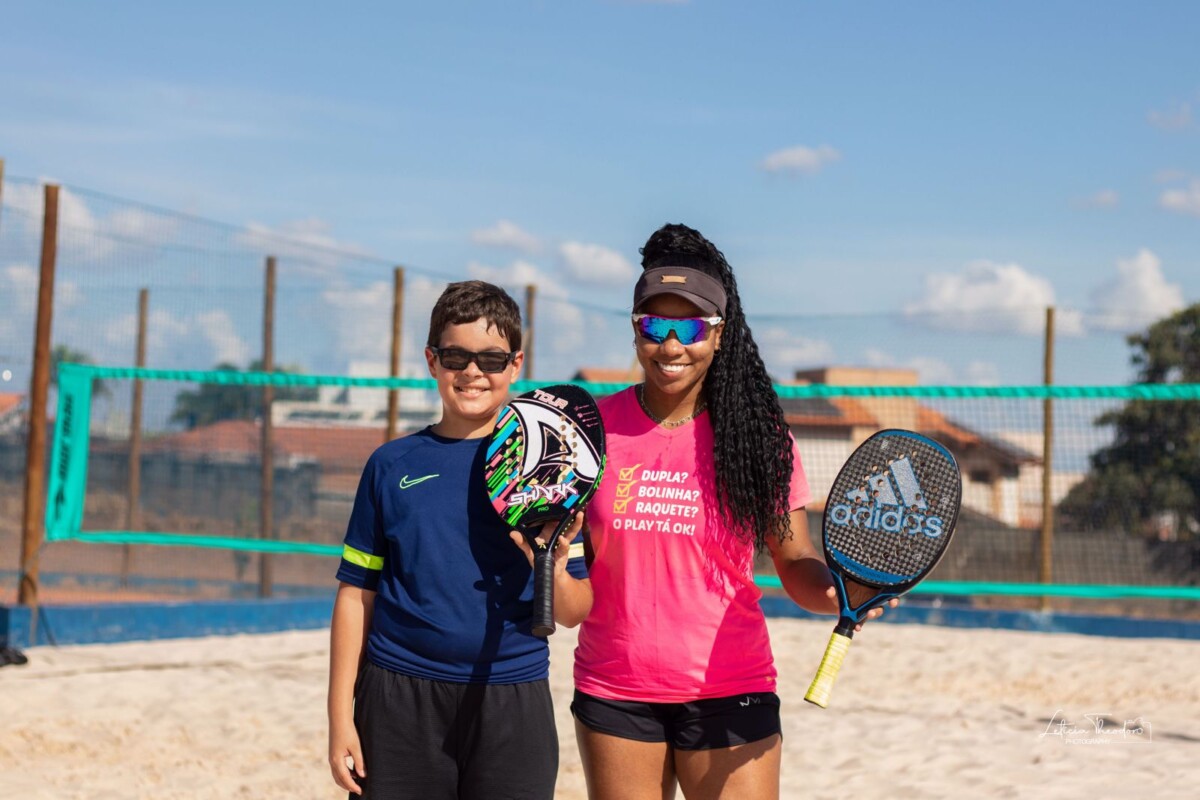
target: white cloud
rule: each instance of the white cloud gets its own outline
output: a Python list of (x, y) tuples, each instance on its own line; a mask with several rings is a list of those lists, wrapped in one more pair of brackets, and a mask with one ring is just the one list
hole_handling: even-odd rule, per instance
[(1079, 199), (1075, 201), (1074, 206), (1081, 208), (1087, 208), (1102, 209), (1115, 208), (1119, 203), (1119, 195), (1117, 191), (1112, 189), (1102, 189), (1093, 194)]
[(1148, 122), (1156, 128), (1168, 131), (1179, 131), (1189, 129), (1193, 124), (1191, 104), (1187, 102), (1181, 102), (1166, 111), (1153, 110), (1148, 113)]
[(483, 246), (514, 250), (529, 254), (535, 254), (540, 252), (542, 245), (539, 239), (508, 220), (502, 219), (493, 226), (489, 228), (478, 229), (471, 232), (470, 238), (473, 243)]
[(38, 273), (33, 267), (25, 264), (12, 264), (0, 271), (0, 295), (6, 298), (9, 302), (9, 311), (3, 316), (7, 317), (15, 314), (31, 314), (36, 308), (39, 282)]
[(7, 300), (7, 309), (0, 317), (0, 359), (26, 357), (32, 352), (33, 322), (37, 301), (38, 278), (37, 273), (32, 267), (24, 264), (14, 264), (0, 269), (0, 298)]
[[(393, 288), (391, 281), (377, 281), (365, 286), (338, 285), (324, 290), (320, 297), (325, 308), (323, 321), (332, 338), (330, 344), (335, 371), (345, 371), (351, 362), (360, 361), (389, 363)], [(445, 282), (432, 280), (424, 276), (408, 274), (405, 278), (401, 361), (402, 374), (409, 374), (415, 367), (421, 375), (423, 355), (432, 307), (446, 286)]]
[(225, 310), (213, 310), (196, 315), (193, 319), (193, 324), (201, 337), (208, 342), (212, 349), (214, 362), (228, 362), (240, 366), (248, 364), (251, 358), (251, 347), (236, 332), (233, 321)]
[[(497, 267), (475, 261), (468, 262), (467, 271), (470, 278), (487, 281), (504, 287), (511, 293), (517, 287), (523, 287), (530, 284), (535, 284), (540, 295), (565, 297), (567, 292), (559, 279), (533, 263), (522, 259), (517, 259), (505, 267)], [(519, 303), (521, 298), (514, 296)]]
[(957, 370), (948, 363), (938, 358), (927, 356), (918, 356), (905, 360), (898, 359), (882, 350), (872, 348), (865, 351), (864, 357), (868, 366), (885, 368), (914, 370), (918, 376), (918, 382), (923, 385), (997, 385), (999, 381), (999, 369), (994, 363), (976, 360), (970, 362), (961, 370)]
[(1172, 183), (1186, 180), (1188, 177), (1188, 173), (1182, 170), (1173, 168), (1167, 168), (1157, 171), (1153, 176), (1153, 181), (1160, 183)]
[(316, 217), (286, 222), (274, 227), (252, 222), (234, 238), (240, 246), (274, 256), (281, 262), (286, 262), (289, 268), (323, 277), (336, 271), (348, 261), (359, 258), (373, 258), (366, 249), (354, 244), (343, 242), (331, 235), (329, 223)]
[[(226, 310), (215, 310), (193, 314), (177, 314), (161, 308), (151, 310), (146, 322), (148, 365), (181, 366), (187, 365), (209, 367), (220, 362), (228, 362), (244, 369), (257, 354), (251, 352), (251, 347), (237, 332), (233, 318)], [(137, 315), (130, 313), (119, 315), (87, 329), (92, 338), (80, 347), (98, 359), (99, 363), (132, 364), (136, 345)], [(81, 331), (66, 332), (72, 341), (80, 341)]]
[(1162, 272), (1160, 258), (1150, 250), (1142, 248), (1132, 258), (1117, 261), (1117, 278), (1096, 288), (1091, 294), (1091, 301), (1098, 314), (1088, 320), (1095, 327), (1111, 330), (1126, 331), (1141, 328), (1182, 308), (1184, 304), (1181, 286), (1167, 282)]
[[(910, 322), (936, 329), (988, 333), (1041, 334), (1044, 330), (1045, 308), (1056, 305), (1054, 289), (1048, 280), (1032, 274), (1016, 263), (1003, 264), (982, 260), (970, 264), (959, 274), (930, 274), (925, 277), (925, 297), (905, 305), (904, 312)], [(1056, 314), (1056, 331), (1061, 335), (1076, 335), (1082, 332), (1082, 318), (1078, 312), (1060, 308)]]
[(1160, 196), (1160, 206), (1166, 210), (1200, 217), (1200, 180), (1194, 178), (1187, 187), (1167, 190)]
[(623, 284), (632, 281), (635, 271), (633, 265), (620, 253), (600, 245), (569, 241), (560, 245), (559, 252), (570, 276), (581, 282), (593, 284)]
[(755, 333), (755, 338), (769, 371), (779, 379), (788, 379), (797, 369), (810, 368), (827, 365), (833, 362), (835, 357), (833, 346), (826, 340), (798, 336), (784, 328), (775, 326)]
[[(60, 265), (81, 261), (91, 264), (124, 253), (133, 243), (142, 246), (158, 246), (169, 242), (179, 227), (179, 218), (131, 206), (123, 207), (101, 216), (94, 213), (84, 198), (64, 187), (60, 187), (58, 216), (59, 232), (58, 240)], [(57, 182), (44, 178), (40, 184), (21, 183), (5, 186), (4, 205), (17, 211), (25, 234), (40, 241), (44, 214), (44, 184)]]
[(818, 172), (827, 165), (840, 160), (842, 154), (833, 147), (824, 145), (814, 148), (798, 145), (776, 151), (766, 156), (759, 165), (763, 170), (774, 173), (811, 174)]
[[(333, 330), (335, 356), (341, 361), (349, 362), (354, 360), (385, 361), (389, 358), (393, 288), (390, 282), (378, 281), (364, 286), (338, 286), (323, 290), (321, 297), (328, 310), (326, 322)], [(423, 278), (412, 280), (405, 278), (405, 306), (411, 308), (416, 304), (410, 293)]]
[[(182, 319), (164, 310), (154, 310), (149, 313), (146, 325), (148, 363), (158, 356), (176, 347), (181, 340), (189, 339), (196, 330), (186, 319)], [(106, 323), (100, 330), (100, 335), (105, 344), (115, 353), (125, 353), (125, 358), (116, 359), (124, 363), (135, 350), (137, 333), (137, 315), (130, 313), (115, 318)], [(238, 366), (246, 366), (239, 362)]]
[[(569, 302), (567, 291), (559, 279), (531, 262), (517, 259), (507, 266), (499, 268), (477, 262), (469, 262), (467, 270), (470, 277), (510, 287), (534, 284), (538, 287), (538, 303), (535, 308), (534, 332), (535, 340), (535, 355), (548, 354), (559, 356), (576, 355), (587, 340), (582, 322), (585, 317), (583, 310)], [(523, 325), (529, 326), (530, 320), (523, 318)]]

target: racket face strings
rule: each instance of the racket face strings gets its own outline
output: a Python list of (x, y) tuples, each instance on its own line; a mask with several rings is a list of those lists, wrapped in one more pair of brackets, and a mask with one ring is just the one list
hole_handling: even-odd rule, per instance
[(931, 571), (944, 552), (956, 524), (961, 498), (961, 479), (954, 459), (939, 443), (913, 432), (892, 430), (876, 433), (858, 448), (840, 472), (831, 489), (824, 516), (823, 537), (827, 560), (837, 565), (846, 577), (876, 588), (900, 588), (915, 583)]

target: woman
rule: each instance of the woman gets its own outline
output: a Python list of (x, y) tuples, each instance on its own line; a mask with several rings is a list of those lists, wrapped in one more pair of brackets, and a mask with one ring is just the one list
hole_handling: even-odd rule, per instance
[(594, 606), (581, 628), (575, 663), (576, 694), (571, 708), (591, 799), (673, 798), (678, 784), (686, 798), (778, 798), (782, 743), (775, 669), (753, 572), (754, 553), (768, 548), (787, 593), (804, 608), (821, 613), (838, 612), (830, 573), (809, 540), (804, 507), (811, 498), (801, 462), (768, 375), (745, 320), (734, 277), (722, 253), (698, 232), (683, 225), (667, 225), (653, 234), (642, 249), (644, 271), (633, 291), (634, 344), (646, 381), (601, 401), (609, 456), (605, 479), (587, 509)]

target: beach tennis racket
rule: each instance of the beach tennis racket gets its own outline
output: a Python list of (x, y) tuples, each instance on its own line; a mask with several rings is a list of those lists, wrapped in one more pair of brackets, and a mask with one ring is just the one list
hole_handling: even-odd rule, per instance
[(857, 626), (865, 619), (869, 611), (910, 590), (930, 573), (945, 552), (955, 528), (961, 502), (961, 475), (955, 459), (941, 443), (907, 430), (891, 429), (877, 432), (858, 447), (840, 471), (830, 491), (823, 516), (823, 549), (839, 600), (839, 618), (814, 679), (804, 699), (823, 708), (828, 705), (833, 685)]
[[(534, 553), (534, 587), (533, 634), (547, 637), (555, 631), (553, 611), (553, 554), (559, 538), (592, 495), (601, 478), (605, 462), (605, 436), (600, 414), (592, 395), (577, 386), (567, 384), (543, 387), (518, 396), (500, 411), (488, 448), (484, 468), (489, 500), (504, 522), (525, 537)], [(547, 522), (557, 523), (548, 542), (536, 540)]]

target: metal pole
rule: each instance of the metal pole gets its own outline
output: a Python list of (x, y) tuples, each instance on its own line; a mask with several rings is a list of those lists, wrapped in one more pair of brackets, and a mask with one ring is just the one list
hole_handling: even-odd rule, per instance
[[(1053, 465), (1052, 461), (1053, 445), (1053, 401), (1048, 397), (1043, 400), (1044, 427), (1043, 432), (1042, 519), (1041, 533), (1040, 576), (1042, 583), (1049, 584), (1053, 582), (1053, 516), (1054, 506), (1052, 492)], [(1046, 387), (1054, 384), (1054, 307), (1047, 307), (1045, 327), (1044, 380)], [(1050, 604), (1049, 596), (1042, 596), (1042, 610), (1048, 609)]]
[(524, 377), (528, 380), (534, 379), (534, 341), (535, 327), (534, 322), (535, 314), (536, 284), (527, 284), (525, 298), (525, 333), (523, 342), (517, 344), (517, 349), (523, 349), (525, 354), (524, 363)]
[[(262, 394), (260, 527), (260, 539), (274, 539), (273, 502), (274, 468), (272, 407), (274, 396), (274, 386), (265, 385)], [(272, 255), (266, 258), (264, 299), (262, 372), (274, 372), (273, 341), (274, 309), (276, 274), (276, 261)], [(265, 552), (260, 554), (260, 572), (259, 597), (271, 597), (273, 581), (271, 555)]]
[(44, 506), (47, 429), (46, 410), (50, 382), (51, 336), (59, 203), (59, 185), (47, 184), (44, 188), (44, 211), (38, 301), (33, 358), (33, 371), (28, 408), (28, 427), (20, 578), (18, 600), (21, 605), (38, 606), (39, 558), (43, 535), (42, 521)]
[[(126, 530), (133, 531), (139, 530), (141, 526), (140, 497), (142, 432), (144, 385), (140, 379), (135, 379), (132, 388), (129, 449), (129, 472), (127, 492)], [(135, 352), (135, 365), (139, 368), (146, 367), (146, 350), (148, 307), (148, 288), (141, 288), (138, 295), (138, 322)], [(132, 545), (126, 544), (123, 548), (121, 579), (122, 586), (127, 586), (132, 557)]]
[[(404, 273), (403, 267), (395, 267), (394, 274), (390, 366), (390, 377), (400, 376), (403, 315)], [(388, 393), (387, 427), (384, 441), (390, 441), (396, 437), (398, 431), (399, 391), (391, 388)]]

